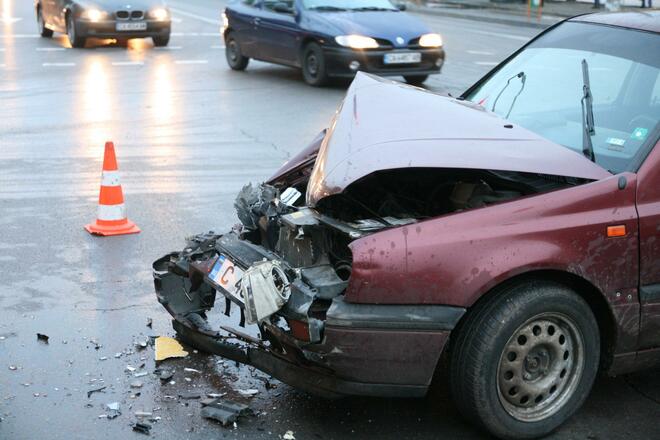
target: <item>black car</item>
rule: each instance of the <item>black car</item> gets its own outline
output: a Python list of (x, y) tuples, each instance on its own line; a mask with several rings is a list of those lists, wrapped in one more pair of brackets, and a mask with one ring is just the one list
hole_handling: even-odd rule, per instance
[(156, 46), (165, 46), (169, 43), (171, 27), (170, 11), (162, 0), (97, 0), (93, 2), (86, 1), (60, 0), (35, 0), (35, 9), (39, 32), (42, 37), (49, 38), (56, 32), (66, 33), (71, 45), (75, 48), (83, 48), (88, 37), (121, 39), (151, 37)]
[(236, 0), (227, 7), (223, 16), (223, 33), (226, 44), (226, 55), (229, 66), (235, 70), (244, 70), (251, 58), (301, 68), (305, 82), (317, 86), (324, 84), (331, 77), (352, 77), (359, 71), (374, 73), (383, 76), (404, 76), (407, 82), (416, 85), (423, 83), (430, 74), (439, 73), (445, 58), (441, 36), (427, 28), (422, 22), (402, 11), (406, 7), (384, 0)]

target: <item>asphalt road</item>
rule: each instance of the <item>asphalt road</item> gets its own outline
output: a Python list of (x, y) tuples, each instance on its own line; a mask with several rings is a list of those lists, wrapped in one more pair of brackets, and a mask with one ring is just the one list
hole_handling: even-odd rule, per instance
[[(60, 34), (51, 40), (37, 38), (30, 0), (0, 0), (0, 317), (0, 439), (40, 439), (141, 438), (130, 430), (137, 410), (154, 411), (153, 437), (167, 439), (278, 438), (290, 429), (297, 439), (392, 438), (483, 438), (483, 434), (458, 416), (441, 382), (425, 399), (403, 400), (351, 398), (333, 402), (311, 397), (274, 381), (276, 389), (266, 389), (266, 376), (211, 356), (193, 353), (186, 359), (166, 362), (176, 370), (175, 384), (163, 386), (150, 374), (142, 378), (143, 388), (130, 388), (134, 373), (125, 370), (128, 364), (148, 373), (154, 370), (153, 350), (134, 351), (134, 340), (151, 335), (173, 335), (167, 314), (154, 300), (150, 262), (168, 251), (181, 248), (186, 235), (213, 229), (221, 232), (236, 222), (232, 206), (234, 195), (246, 181), (259, 182), (325, 127), (344, 94), (345, 84), (319, 89), (307, 87), (296, 70), (254, 62), (243, 74), (227, 69), (217, 23), (222, 3), (208, 0), (170, 1), (176, 21), (170, 47), (156, 50), (149, 41), (131, 41), (126, 48), (109, 41), (92, 41), (86, 50), (72, 50)], [(566, 439), (660, 438), (660, 369), (622, 377), (600, 379), (583, 410), (551, 438)], [(428, 80), (429, 89), (457, 94), (533, 35), (532, 29), (434, 16), (421, 18), (444, 35), (448, 60), (442, 74)], [(115, 141), (129, 216), (143, 229), (140, 235), (105, 239), (89, 236), (82, 227), (95, 217), (104, 140)], [(227, 392), (229, 396), (250, 404), (258, 414), (240, 421), (236, 429), (226, 429), (201, 418), (199, 402), (175, 397), (183, 391)], [(103, 404), (120, 401), (123, 414), (114, 420), (98, 417), (106, 413)], [(238, 389), (255, 388), (260, 392), (252, 399), (241, 396)], [(37, 341), (36, 332), (50, 335), (49, 345)], [(87, 399), (87, 390), (107, 386)], [(204, 373), (184, 372), (184, 367), (198, 368)], [(147, 318), (153, 318), (153, 329), (146, 326)]]

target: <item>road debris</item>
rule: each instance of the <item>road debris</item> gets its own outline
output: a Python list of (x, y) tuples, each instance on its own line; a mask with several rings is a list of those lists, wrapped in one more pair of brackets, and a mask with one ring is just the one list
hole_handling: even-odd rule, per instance
[(239, 394), (244, 395), (242, 396), (252, 397), (260, 392), (256, 389), (240, 389), (238, 390), (237, 390)]
[(204, 407), (201, 412), (202, 417), (218, 421), (224, 426), (227, 426), (236, 422), (239, 416), (244, 416), (250, 414), (251, 412), (250, 408), (246, 405), (228, 400), (224, 399), (214, 399), (213, 401), (207, 402), (203, 402)]
[(127, 365), (125, 368), (126, 371), (130, 372), (134, 372), (138, 369), (137, 368), (130, 365)]
[(188, 367), (184, 368), (184, 371), (187, 372), (201, 373), (201, 371), (193, 368), (189, 368)]
[(143, 382), (138, 380), (131, 382), (130, 387), (133, 388), (142, 388), (143, 384)]
[(132, 427), (133, 431), (141, 433), (146, 435), (150, 435), (150, 431), (152, 427), (152, 425), (146, 423), (140, 422), (136, 422)]
[(287, 431), (286, 432), (282, 437), (283, 440), (295, 440), (295, 437), (293, 431), (289, 431), (291, 430)]
[(147, 318), (147, 321), (146, 326), (150, 328), (152, 328), (153, 321), (152, 318)]
[(187, 400), (195, 399), (199, 399), (201, 398), (201, 394), (197, 392), (182, 392), (177, 395), (182, 399)]
[(142, 411), (135, 411), (134, 415), (137, 417), (141, 418), (148, 417), (152, 417), (153, 415), (153, 413), (152, 412)]
[(162, 336), (155, 339), (155, 361), (160, 361), (171, 358), (182, 358), (188, 356), (188, 352), (185, 351), (180, 343), (176, 339), (169, 337), (164, 337)]
[(148, 372), (142, 371), (144, 372), (139, 372), (134, 374), (134, 377), (143, 377), (148, 375)]
[(14, 371), (15, 371), (19, 368), (15, 365), (9, 365), (9, 370)]
[(148, 339), (142, 339), (140, 340), (134, 341), (134, 345), (138, 351), (145, 349), (148, 345)]
[(49, 342), (49, 336), (44, 334), (38, 333), (37, 334), (37, 340), (46, 344), (50, 343)]
[(98, 388), (87, 391), (87, 397), (89, 400), (94, 393), (101, 392), (107, 388), (107, 386), (103, 386), (103, 387)]
[(159, 375), (159, 379), (164, 383), (170, 381), (174, 375), (174, 371), (165, 369), (156, 369), (153, 373)]
[(114, 402), (106, 404), (107, 413), (106, 416), (109, 419), (113, 419), (121, 415), (120, 406), (119, 402)]

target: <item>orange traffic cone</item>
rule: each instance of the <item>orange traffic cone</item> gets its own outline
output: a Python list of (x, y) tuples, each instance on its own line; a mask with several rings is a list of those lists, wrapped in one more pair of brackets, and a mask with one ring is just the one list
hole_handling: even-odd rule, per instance
[(127, 218), (122, 189), (120, 182), (118, 168), (114, 148), (114, 144), (106, 141), (103, 165), (97, 220), (93, 223), (86, 225), (85, 229), (92, 234), (104, 236), (131, 234), (140, 232), (139, 228)]

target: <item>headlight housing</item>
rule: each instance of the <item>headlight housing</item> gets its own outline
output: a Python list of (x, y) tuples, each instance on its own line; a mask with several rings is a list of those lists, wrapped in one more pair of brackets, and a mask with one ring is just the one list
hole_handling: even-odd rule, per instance
[(359, 35), (344, 35), (335, 37), (335, 41), (340, 45), (345, 47), (349, 47), (353, 49), (371, 49), (378, 48), (379, 46), (376, 40), (370, 37)]
[(97, 22), (101, 20), (106, 17), (107, 13), (103, 11), (98, 9), (92, 8), (88, 9), (85, 9), (81, 14), (81, 18), (94, 22)]
[(169, 19), (170, 15), (169, 10), (165, 8), (159, 7), (160, 8), (155, 8), (151, 10), (150, 9), (149, 16), (153, 19), (159, 21), (165, 21)]
[(441, 35), (436, 33), (428, 33), (430, 34), (425, 34), (420, 37), (419, 42), (419, 46), (424, 47), (430, 48), (441, 47), (443, 44), (443, 40)]

